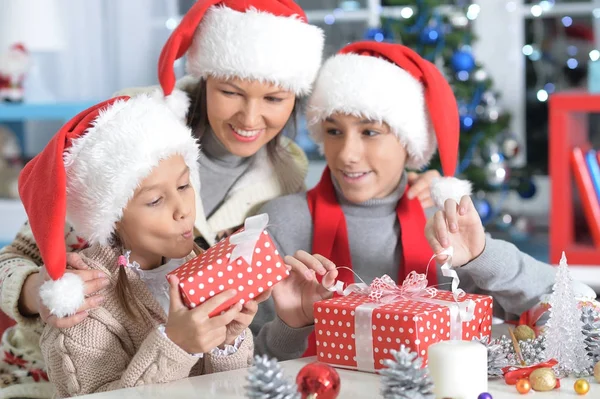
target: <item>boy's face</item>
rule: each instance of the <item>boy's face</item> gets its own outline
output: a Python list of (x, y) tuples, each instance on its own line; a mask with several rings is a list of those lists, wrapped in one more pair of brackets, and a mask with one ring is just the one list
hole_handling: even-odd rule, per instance
[(390, 129), (388, 125), (350, 115), (336, 113), (321, 123), (324, 134), (324, 150), (327, 163), (347, 200), (357, 204), (376, 198), (382, 198), (388, 195), (398, 186), (404, 169), (407, 153), (404, 147)]
[(190, 254), (193, 248), (194, 238), (193, 232), (195, 217), (195, 194), (194, 189), (190, 184), (190, 172), (182, 157), (177, 155), (161, 161), (148, 177), (143, 180), (125, 209), (117, 228), (118, 233), (126, 248), (132, 251), (132, 256), (144, 267), (159, 265), (162, 257), (169, 258), (182, 258)]

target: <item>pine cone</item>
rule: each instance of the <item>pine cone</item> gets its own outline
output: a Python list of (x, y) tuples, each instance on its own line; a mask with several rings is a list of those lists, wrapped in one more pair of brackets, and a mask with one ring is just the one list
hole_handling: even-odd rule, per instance
[[(600, 314), (592, 308), (584, 308), (582, 311), (582, 316), (583, 326), (582, 330), (585, 337), (586, 350), (592, 360), (592, 364), (594, 365), (600, 361)], [(589, 370), (593, 375), (593, 367)]]
[(545, 338), (542, 334), (533, 340), (529, 339), (525, 341), (520, 341), (519, 343), (523, 357), (527, 365), (532, 365), (543, 362), (547, 360), (544, 354), (546, 346)]
[(255, 355), (254, 364), (249, 370), (249, 375), (246, 377), (250, 384), (246, 388), (246, 397), (252, 399), (300, 399), (300, 395), (295, 384), (291, 383), (284, 378), (283, 372), (276, 359), (269, 359), (266, 355), (262, 356)]
[(416, 353), (402, 345), (400, 351), (390, 351), (395, 360), (389, 359), (385, 361), (386, 368), (379, 371), (382, 376), (382, 396), (386, 399), (433, 399), (433, 383), (428, 375), (428, 368), (422, 368), (422, 359), (418, 357)]
[(502, 368), (507, 367), (509, 364), (507, 353), (505, 348), (503, 344), (500, 340), (490, 340), (487, 336), (480, 338), (474, 338), (474, 340), (479, 342), (486, 346), (488, 354), (488, 377), (499, 377), (503, 375)]

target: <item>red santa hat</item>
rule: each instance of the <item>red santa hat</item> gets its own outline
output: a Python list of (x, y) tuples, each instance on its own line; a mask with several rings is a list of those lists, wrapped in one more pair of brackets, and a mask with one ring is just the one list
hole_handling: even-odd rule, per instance
[(198, 0), (186, 14), (172, 34), (163, 48), (159, 60), (159, 80), (166, 96), (175, 88), (174, 61), (187, 54), (187, 72), (196, 77), (240, 78), (268, 82), (299, 95), (308, 95), (321, 63), (324, 40), (323, 30), (308, 23), (303, 11), (293, 0)]
[(437, 206), (443, 208), (444, 200), (451, 198), (459, 202), (461, 197), (471, 193), (471, 183), (453, 178), (457, 164), (460, 127), (457, 103), (451, 87), (437, 67), (407, 47), (397, 44), (364, 41), (351, 44), (341, 49), (338, 54), (326, 61), (318, 76), (308, 103), (307, 116), (309, 129), (316, 142), (322, 143), (323, 137), (321, 122), (334, 113), (339, 112), (387, 123), (406, 148), (408, 155), (406, 167), (419, 169), (427, 165), (438, 147), (443, 173), (447, 177), (434, 182), (432, 188), (432, 196)]
[(133, 98), (119, 97), (104, 102), (82, 112), (62, 127), (41, 153), (26, 165), (19, 178), (19, 192), (46, 269), (51, 279), (42, 285), (39, 293), (44, 304), (59, 317), (73, 314), (84, 302), (83, 282), (76, 274), (66, 273), (66, 250), (64, 236), (65, 219), (69, 221), (78, 233), (90, 243), (109, 244), (117, 222), (121, 219), (124, 209), (142, 180), (164, 159), (176, 154), (182, 155), (190, 171), (192, 187), (199, 193), (198, 146), (185, 122), (189, 101), (185, 93), (177, 91), (165, 99), (160, 89), (152, 93), (142, 94)]

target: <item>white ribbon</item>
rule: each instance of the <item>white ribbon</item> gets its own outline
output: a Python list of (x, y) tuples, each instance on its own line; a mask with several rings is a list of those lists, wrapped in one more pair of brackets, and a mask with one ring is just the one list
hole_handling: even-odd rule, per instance
[[(400, 299), (407, 299), (420, 302), (444, 306), (449, 309), (450, 319), (450, 340), (462, 340), (462, 323), (474, 320), (475, 302), (470, 299), (458, 303), (459, 298), (465, 295), (464, 290), (458, 288), (460, 280), (456, 272), (451, 266), (453, 253), (453, 248), (449, 247), (440, 253), (432, 256), (428, 266), (436, 256), (447, 255), (447, 260), (441, 267), (443, 276), (452, 278), (451, 290), (454, 301), (445, 301), (432, 298), (431, 287), (424, 289), (422, 284), (419, 284), (421, 288), (409, 290), (398, 287), (383, 292), (381, 299), (376, 302), (369, 302), (359, 305), (355, 310), (355, 341), (357, 368), (364, 371), (375, 372), (375, 366), (373, 340), (373, 314), (374, 310)], [(347, 296), (353, 293), (369, 297), (372, 291), (371, 286), (367, 284), (357, 275), (361, 282), (348, 285), (344, 290), (343, 282), (339, 281), (327, 289), (340, 295)], [(388, 281), (389, 276), (384, 276), (381, 280)]]
[(234, 246), (229, 263), (232, 263), (240, 257), (241, 257), (245, 260), (247, 264), (251, 265), (255, 247), (261, 235), (266, 228), (269, 220), (268, 214), (267, 213), (246, 218), (244, 225), (244, 230), (229, 237), (229, 242)]

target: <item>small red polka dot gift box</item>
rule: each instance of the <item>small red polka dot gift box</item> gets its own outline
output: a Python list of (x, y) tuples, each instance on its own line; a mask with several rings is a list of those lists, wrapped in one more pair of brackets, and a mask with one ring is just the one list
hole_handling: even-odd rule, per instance
[(233, 298), (214, 310), (209, 316), (213, 316), (227, 309), (237, 302), (244, 303), (254, 298), (289, 276), (289, 272), (268, 233), (265, 229), (268, 223), (268, 214), (260, 214), (246, 219), (244, 227), (229, 237), (222, 240), (203, 253), (179, 267), (170, 274), (178, 277), (180, 281), (180, 289), (184, 303), (188, 308), (193, 308), (219, 293), (229, 289), (236, 289), (239, 293)]
[[(466, 294), (462, 292), (440, 291), (430, 288), (416, 292), (402, 293), (389, 297), (382, 296), (363, 284), (354, 284), (363, 288), (355, 290), (345, 290), (341, 296), (315, 303), (314, 308), (317, 360), (341, 367), (371, 372), (383, 368), (384, 359), (392, 359), (391, 350), (398, 350), (402, 344), (409, 348), (423, 358), (423, 365), (427, 365), (427, 348), (435, 343), (446, 340), (471, 340), (475, 337), (491, 336), (492, 313), (493, 299), (489, 296)], [(395, 287), (396, 285), (390, 277), (385, 276), (373, 282), (386, 280)], [(401, 291), (404, 286), (396, 288)]]

